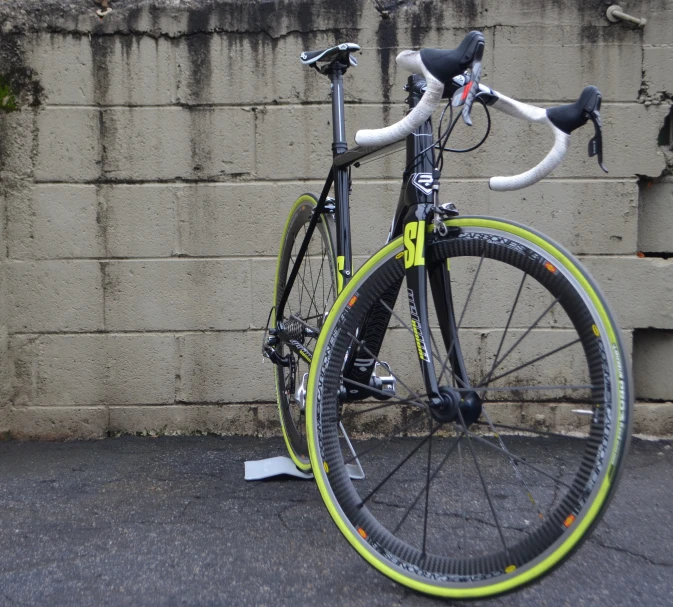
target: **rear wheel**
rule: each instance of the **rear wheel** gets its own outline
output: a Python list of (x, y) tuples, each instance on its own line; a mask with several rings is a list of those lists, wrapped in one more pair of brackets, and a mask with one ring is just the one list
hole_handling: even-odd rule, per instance
[[(334, 219), (330, 213), (323, 213), (317, 224), (287, 300), (282, 318), (273, 318), (272, 326), (277, 327), (280, 321), (288, 333), (311, 353), (314, 349), (316, 338), (307, 334), (307, 327), (320, 330), (336, 296), (336, 256), (334, 248)], [(305, 359), (293, 353), (287, 345), (281, 344), (275, 348), (282, 357), (289, 355), (290, 367), (275, 366), (277, 399), (282, 428), (288, 451), (295, 464), (302, 470), (310, 470), (305, 428), (305, 389), (310, 364)], [(285, 226), (278, 258), (274, 300), (274, 306), (278, 306), (285, 290), (287, 279), (293, 267), (318, 201), (312, 194), (303, 194), (294, 204)]]
[[(458, 334), (458, 345), (442, 332), (436, 309), (430, 309), (431, 344), (419, 344), (412, 328), (419, 318), (411, 318), (405, 288), (394, 307), (388, 306), (390, 288), (404, 280), (403, 239), (394, 241), (372, 257), (354, 277), (334, 305), (315, 350), (307, 402), (310, 453), (316, 480), (330, 513), (347, 539), (370, 564), (397, 581), (419, 591), (451, 598), (475, 598), (506, 592), (539, 578), (564, 559), (597, 522), (613, 493), (627, 446), (631, 409), (631, 391), (618, 329), (594, 281), (571, 255), (543, 236), (521, 226), (496, 219), (465, 217), (448, 221), (449, 235), (440, 239), (429, 232), (425, 262), (429, 275), (450, 277)], [(389, 362), (397, 390), (393, 399), (342, 401), (354, 382), (343, 377), (344, 359), (353, 347), (356, 355)], [(431, 350), (441, 391), (461, 402), (454, 417), (430, 407), (417, 357), (424, 348)], [(381, 351), (375, 354), (358, 337), (358, 329), (374, 307), (387, 307), (392, 316)], [(347, 432), (368, 478), (353, 483), (345, 466), (355, 460), (339, 426)], [(467, 373), (463, 379), (451, 354), (460, 347)]]

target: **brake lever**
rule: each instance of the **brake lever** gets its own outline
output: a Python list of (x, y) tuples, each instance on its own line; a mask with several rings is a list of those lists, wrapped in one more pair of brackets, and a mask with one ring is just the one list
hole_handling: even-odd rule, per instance
[(589, 113), (588, 118), (592, 121), (595, 130), (594, 137), (589, 141), (588, 148), (588, 153), (589, 157), (597, 156), (597, 158), (600, 168), (606, 173), (608, 173), (608, 169), (604, 166), (603, 161), (602, 136), (602, 125), (599, 110), (595, 110)]
[(602, 131), (602, 124), (600, 114), (600, 109), (602, 97), (598, 89), (595, 89), (595, 94), (588, 99), (583, 112), (583, 116), (585, 120), (590, 119), (594, 126), (594, 137), (589, 141), (588, 148), (588, 153), (589, 157), (596, 156), (600, 167), (606, 174), (609, 170), (603, 164)]
[(454, 108), (463, 105), (462, 116), (464, 121), (468, 126), (472, 126), (471, 113), (472, 106), (476, 97), (480, 90), (479, 86), (482, 68), (482, 60), (484, 47), (484, 43), (480, 41), (475, 52), (475, 57), (470, 68), (469, 81), (466, 72), (463, 76), (465, 83), (454, 93), (451, 104)]

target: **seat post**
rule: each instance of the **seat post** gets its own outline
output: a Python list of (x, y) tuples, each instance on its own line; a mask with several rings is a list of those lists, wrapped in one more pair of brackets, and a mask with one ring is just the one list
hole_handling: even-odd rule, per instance
[[(335, 216), (337, 227), (337, 294), (341, 292), (343, 288), (349, 281), (352, 274), (352, 258), (349, 207), (349, 168), (334, 168)], [(332, 85), (333, 157), (343, 154), (348, 148), (345, 131), (343, 75), (347, 67), (339, 62), (333, 62), (329, 73)]]
[(343, 70), (340, 65), (336, 64), (330, 72), (330, 76), (332, 89), (332, 105), (333, 127), (333, 143), (332, 147), (334, 156), (344, 153), (348, 148), (346, 141), (344, 109)]

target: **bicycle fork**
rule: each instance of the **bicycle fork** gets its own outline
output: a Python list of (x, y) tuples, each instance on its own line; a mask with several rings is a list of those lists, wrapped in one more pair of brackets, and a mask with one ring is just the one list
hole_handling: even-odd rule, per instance
[[(404, 260), (406, 279), (406, 289), (410, 313), (410, 329), (413, 335), (426, 391), (427, 403), (433, 418), (440, 423), (459, 421), (468, 425), (476, 421), (481, 412), (481, 398), (471, 388), (462, 353), (454, 311), (450, 277), (450, 262), (426, 265), (427, 239), (442, 238), (434, 233), (432, 218), (433, 206), (429, 204), (418, 204), (411, 208), (405, 219), (403, 228)], [(429, 318), (427, 285), (428, 279), (431, 286), (432, 297), (441, 334), (444, 354), (432, 337)], [(435, 366), (435, 357), (440, 366), (439, 376)]]

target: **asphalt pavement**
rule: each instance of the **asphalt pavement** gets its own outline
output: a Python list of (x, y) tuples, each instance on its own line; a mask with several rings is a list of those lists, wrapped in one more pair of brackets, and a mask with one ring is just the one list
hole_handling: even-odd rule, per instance
[[(284, 454), (283, 440), (205, 436), (145, 438), (123, 437), (94, 442), (42, 443), (0, 442), (0, 605), (47, 605), (51, 607), (85, 605), (364, 605), (445, 605), (450, 603), (412, 593), (374, 571), (353, 551), (332, 522), (312, 481), (285, 478), (260, 482), (244, 482), (244, 461)], [(582, 606), (673, 606), (673, 449), (670, 442), (637, 441), (633, 443), (621, 485), (611, 507), (589, 541), (568, 562), (539, 583), (509, 596), (463, 604), (477, 606), (561, 605)]]

